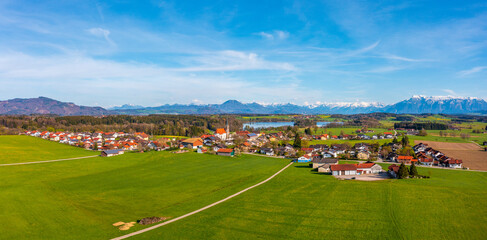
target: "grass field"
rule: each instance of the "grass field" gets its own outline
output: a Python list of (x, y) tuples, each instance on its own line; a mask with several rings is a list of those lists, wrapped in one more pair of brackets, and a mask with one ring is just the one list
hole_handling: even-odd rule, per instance
[(487, 227), (487, 188), (487, 173), (419, 168), (420, 174), (431, 175), (432, 179), (398, 180), (390, 180), (367, 182), (336, 180), (332, 176), (319, 174), (313, 171), (304, 164), (298, 164), (289, 168), (270, 182), (243, 195), (196, 215), (135, 237), (134, 239), (308, 239), (485, 239), (484, 232)]
[[(151, 152), (147, 153), (127, 153), (121, 156), (106, 158), (91, 158), (82, 160), (33, 165), (0, 167), (0, 239), (107, 239), (125, 233), (110, 225), (118, 221), (131, 222), (144, 217), (157, 216), (179, 216), (218, 200), (265, 179), (287, 164), (286, 160), (245, 155), (237, 158), (222, 157), (213, 155), (203, 155), (194, 153), (176, 154), (165, 152)], [(132, 229), (141, 229), (140, 224)]]
[[(430, 175), (432, 179), (400, 180), (387, 180), (374, 182), (340, 181), (328, 175), (319, 174), (307, 167), (309, 163), (295, 164), (272, 180), (237, 197), (192, 216), (129, 239), (380, 239), (484, 239), (483, 231), (487, 228), (487, 173), (423, 168), (419, 168), (420, 174)], [(0, 239), (106, 239), (144, 228), (139, 224), (127, 231), (121, 231), (110, 224), (120, 221), (129, 222), (145, 217), (156, 216), (177, 217), (219, 200), (265, 179), (287, 164), (289, 160), (248, 155), (233, 158), (194, 153), (176, 154), (165, 152), (148, 152), (144, 153), (131, 153), (109, 158), (91, 158), (82, 160), (32, 165), (0, 167)], [(11, 145), (2, 142), (0, 146), (0, 152)], [(28, 138), (15, 137), (20, 142)]]
[(95, 152), (50, 141), (30, 136), (0, 136), (0, 164), (25, 162), (40, 161), (60, 159), (79, 157), (95, 155), (99, 155), (99, 152)]

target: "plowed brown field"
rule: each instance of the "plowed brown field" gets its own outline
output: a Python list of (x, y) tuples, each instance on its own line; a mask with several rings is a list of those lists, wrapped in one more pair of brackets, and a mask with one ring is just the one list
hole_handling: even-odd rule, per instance
[(463, 165), (471, 169), (478, 170), (487, 170), (487, 152), (485, 151), (475, 143), (449, 143), (445, 142), (423, 141), (417, 141), (416, 139), (415, 144), (421, 143), (427, 144), (434, 149), (438, 150), (450, 157), (463, 160)]

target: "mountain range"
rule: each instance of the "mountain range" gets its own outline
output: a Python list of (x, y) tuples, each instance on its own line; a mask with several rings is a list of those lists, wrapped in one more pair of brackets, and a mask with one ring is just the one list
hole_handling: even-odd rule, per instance
[(356, 103), (324, 103), (311, 105), (279, 104), (273, 104), (267, 105), (256, 103), (244, 103), (234, 100), (229, 100), (221, 104), (196, 105), (192, 104), (187, 105), (183, 104), (168, 104), (156, 107), (145, 107), (133, 105), (124, 105), (107, 109), (100, 107), (79, 106), (73, 103), (67, 103), (44, 97), (24, 99), (17, 98), (12, 100), (0, 101), (0, 114), (5, 115), (38, 114), (71, 115), (99, 115), (122, 114), (136, 115), (159, 114), (353, 114), (377, 112), (421, 114), (422, 113), (464, 114), (479, 113), (487, 111), (487, 102), (481, 98), (442, 97), (413, 96), (412, 98), (390, 105), (385, 105), (378, 103), (354, 102)]

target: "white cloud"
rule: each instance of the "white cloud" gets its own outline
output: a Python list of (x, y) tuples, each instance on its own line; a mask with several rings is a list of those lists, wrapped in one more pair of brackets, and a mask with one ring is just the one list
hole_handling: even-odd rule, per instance
[(191, 60), (195, 61), (197, 66), (174, 69), (176, 71), (194, 72), (223, 71), (232, 71), (255, 70), (272, 70), (293, 71), (297, 69), (290, 63), (269, 61), (260, 57), (255, 53), (249, 53), (231, 50), (226, 50), (224, 51), (212, 52), (200, 55), (201, 56), (191, 57)]
[(283, 40), (288, 38), (289, 36), (289, 32), (284, 31), (280, 30), (275, 30), (271, 32), (260, 32), (256, 34), (259, 35), (266, 39), (271, 40)]
[(486, 69), (487, 69), (487, 66), (477, 66), (479, 67), (475, 67), (467, 70), (460, 71), (458, 74), (461, 76), (466, 76), (476, 73), (480, 72)]
[(100, 28), (93, 28), (86, 30), (91, 34), (98, 37), (102, 37), (111, 45), (115, 45), (115, 43), (110, 39), (109, 34), (110, 36), (110, 31), (106, 29)]
[(368, 73), (383, 73), (392, 72), (404, 69), (404, 67), (388, 66), (384, 66), (386, 67), (380, 67), (366, 71)]
[[(192, 103), (199, 104), (205, 102), (209, 103), (231, 99), (240, 99), (244, 101), (252, 101), (257, 98), (266, 101), (274, 101), (278, 99), (285, 102), (293, 98), (307, 99), (321, 96), (316, 90), (306, 90), (295, 84), (289, 83), (273, 86), (270, 92), (267, 82), (253, 81), (237, 74), (222, 74), (218, 72), (206, 72), (194, 75), (175, 69), (170, 69), (155, 65), (132, 62), (127, 63), (96, 59), (81, 55), (32, 56), (20, 53), (13, 54), (0, 54), (0, 85), (6, 86), (0, 90), (0, 94), (5, 98), (19, 97), (19, 93), (26, 97), (41, 96), (45, 95), (62, 100), (89, 105), (101, 99), (92, 96), (103, 96), (103, 106), (117, 105), (128, 103), (153, 106), (157, 103)], [(243, 65), (236, 68), (229, 67), (226, 69), (257, 69), (264, 68), (262, 64), (273, 64), (260, 58), (255, 54), (232, 51), (226, 51), (217, 55), (227, 57), (237, 62), (242, 59)], [(222, 71), (225, 67), (217, 66)]]
[(447, 93), (452, 96), (456, 96), (457, 95), (453, 90), (449, 89), (443, 89), (441, 90)]
[(381, 56), (382, 58), (394, 60), (398, 60), (408, 62), (419, 62), (426, 61), (428, 60), (419, 59), (415, 59), (403, 57), (395, 55), (386, 54), (386, 55)]

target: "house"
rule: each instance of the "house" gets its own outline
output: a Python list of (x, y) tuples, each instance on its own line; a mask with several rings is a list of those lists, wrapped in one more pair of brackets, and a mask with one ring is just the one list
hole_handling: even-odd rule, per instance
[(197, 153), (206, 153), (207, 151), (207, 149), (199, 148), (197, 149)]
[(463, 161), (461, 160), (455, 159), (451, 159), (446, 161), (445, 162), (445, 166), (451, 168), (462, 168), (462, 165)]
[(354, 164), (335, 164), (337, 165), (332, 165), (330, 166), (330, 170), (334, 176), (351, 175), (357, 175), (357, 166)]
[(312, 168), (315, 169), (321, 167), (319, 166), (328, 165), (326, 164), (331, 165), (338, 164), (338, 161), (340, 160), (333, 158), (313, 158), (312, 163)]
[(381, 166), (377, 164), (368, 162), (368, 163), (357, 164), (357, 173), (360, 174), (374, 174), (379, 173), (383, 171)]
[(181, 144), (186, 148), (192, 149), (196, 149), (203, 146), (203, 143), (200, 138), (190, 138), (182, 141)]
[(219, 144), (213, 147), (213, 151), (217, 152), (219, 149), (226, 148), (226, 146), (222, 144)]
[(311, 154), (306, 154), (302, 156), (298, 158), (297, 157), (297, 162), (301, 163), (306, 162), (310, 162), (312, 157)]
[(393, 164), (388, 167), (388, 172), (392, 177), (397, 178), (399, 169), (399, 166), (395, 164)]
[(399, 155), (401, 156), (397, 156), (396, 160), (398, 163), (411, 164), (411, 163), (413, 159), (413, 157), (411, 156), (405, 156)]
[(139, 138), (143, 140), (149, 140), (149, 136), (145, 133), (141, 132), (136, 132), (134, 135), (137, 137), (135, 138)]
[(433, 167), (434, 160), (431, 158), (425, 157), (421, 157), (423, 158), (419, 158), (419, 162), (423, 165), (431, 167), (432, 165)]
[(248, 135), (247, 133), (247, 138), (250, 140), (254, 140), (258, 138), (258, 135), (254, 133), (249, 133)]
[(393, 133), (391, 132), (385, 132), (383, 133), (385, 138), (388, 139), (392, 139), (393, 137)]
[(109, 157), (118, 155), (123, 154), (124, 154), (124, 150), (116, 149), (112, 150), (105, 150), (101, 152), (101, 156), (104, 157)]
[(235, 152), (234, 153), (234, 149), (224, 148), (222, 148), (218, 150), (216, 154), (218, 155), (225, 156), (229, 156), (233, 157)]
[(271, 156), (275, 155), (274, 150), (271, 148), (261, 148), (260, 152), (263, 154), (270, 156)]
[(206, 135), (203, 139), (203, 141), (204, 145), (209, 146), (210, 146), (220, 141), (220, 139), (218, 137), (210, 135)]

